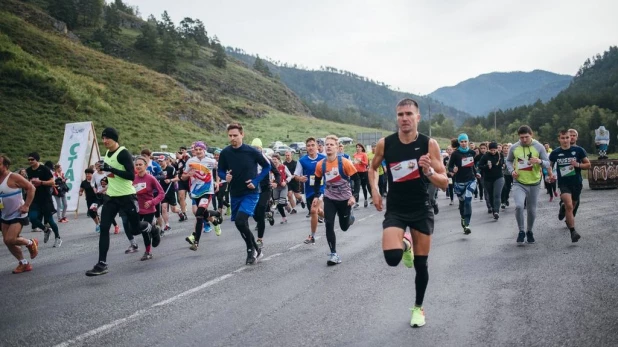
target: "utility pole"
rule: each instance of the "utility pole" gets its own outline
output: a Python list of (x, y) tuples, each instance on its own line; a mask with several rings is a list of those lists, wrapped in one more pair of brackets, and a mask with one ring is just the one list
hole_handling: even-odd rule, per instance
[(498, 141), (497, 139), (497, 135), (496, 118), (496, 110), (494, 107), (494, 140), (497, 141)]
[(429, 127), (429, 137), (431, 137), (431, 110), (430, 103), (428, 100), (428, 111)]

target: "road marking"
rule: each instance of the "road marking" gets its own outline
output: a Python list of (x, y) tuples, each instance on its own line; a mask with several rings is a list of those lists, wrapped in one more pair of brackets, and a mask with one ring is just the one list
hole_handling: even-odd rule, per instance
[[(146, 309), (139, 310), (127, 317), (116, 320), (77, 336), (71, 339), (56, 345), (53, 347), (67, 347), (73, 345), (96, 335), (106, 332), (126, 323), (134, 320), (144, 315), (153, 309), (171, 304), (177, 300), (186, 296), (200, 291), (233, 277), (235, 273), (239, 273), (248, 268), (248, 266), (244, 266), (239, 269), (206, 282), (196, 287), (190, 289), (167, 299), (154, 304)], [(284, 254), (282, 253), (275, 253), (264, 259), (261, 261), (266, 261)], [(288, 251), (296, 249), (303, 246), (305, 243), (301, 243), (289, 248)], [(371, 217), (376, 214), (372, 214), (356, 222), (359, 222)], [(315, 236), (316, 241), (321, 238), (321, 236)]]

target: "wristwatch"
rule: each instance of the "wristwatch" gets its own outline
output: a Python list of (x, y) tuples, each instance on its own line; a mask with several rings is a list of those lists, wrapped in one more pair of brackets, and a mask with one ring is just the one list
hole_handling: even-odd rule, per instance
[(434, 175), (435, 174), (435, 170), (431, 167), (430, 168), (429, 173), (425, 173), (423, 172), (426, 177), (430, 177)]

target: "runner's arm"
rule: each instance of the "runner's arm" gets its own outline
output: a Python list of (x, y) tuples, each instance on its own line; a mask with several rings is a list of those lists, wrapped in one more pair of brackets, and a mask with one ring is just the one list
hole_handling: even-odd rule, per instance
[[(350, 180), (354, 182), (353, 196), (357, 196), (360, 192), (361, 185), (360, 181), (360, 177), (354, 165), (351, 161), (347, 159), (343, 159), (343, 167), (346, 174), (350, 179)], [(382, 164), (382, 162), (380, 162), (380, 167)]]
[(284, 164), (286, 176), (286, 182), (289, 183), (294, 177), (290, 172), (288, 168)]
[(28, 181), (27, 179), (20, 175), (17, 175), (13, 174), (9, 176), (13, 179), (14, 184), (19, 188), (26, 191), (26, 198), (24, 204), (25, 206), (30, 207), (34, 198), (36, 189), (33, 184)]
[[(376, 148), (373, 160), (369, 166), (368, 173), (368, 178), (371, 189), (373, 194), (373, 190), (378, 191), (378, 180), (379, 176), (377, 171), (382, 162), (384, 155), (384, 138), (381, 138), (376, 145)], [(355, 188), (356, 190), (356, 183)]]
[(270, 162), (266, 159), (262, 153), (257, 150), (254, 150), (255, 159), (256, 159), (258, 165), (262, 166), (262, 170), (254, 179), (253, 178), (251, 183), (256, 187), (258, 187), (259, 183), (268, 175), (271, 168)]
[(152, 205), (156, 205), (161, 203), (165, 197), (165, 192), (157, 179), (152, 176), (148, 176), (154, 189), (158, 191), (159, 193), (152, 201)]
[(430, 139), (429, 144), (429, 153), (431, 161), (431, 168), (433, 168), (434, 174), (428, 177), (429, 181), (435, 186), (441, 189), (446, 190), (448, 187), (448, 178), (446, 175), (446, 170), (441, 159), (440, 149), (439, 145), (435, 139)]
[(507, 156), (505, 160), (508, 172), (512, 174), (515, 171), (514, 166), (514, 149), (519, 145), (515, 144), (510, 147), (510, 148)]
[[(218, 176), (222, 178), (224, 180), (226, 180), (227, 171), (228, 167), (226, 157), (226, 152), (224, 151), (220, 153), (220, 155), (219, 160), (217, 164), (217, 172)], [(185, 175), (183, 173), (183, 179)], [(232, 175), (234, 174), (232, 171)]]
[(301, 177), (302, 175), (303, 177), (303, 171), (302, 166), (300, 160), (297, 163), (297, 164), (294, 171), (294, 179), (297, 181), (299, 181)]
[(128, 150), (125, 149), (118, 153), (117, 159), (118, 163), (125, 167), (125, 171), (119, 170), (110, 166), (109, 171), (110, 172), (119, 177), (128, 180), (132, 181), (135, 179), (134, 166), (133, 160)]
[(320, 197), (321, 193), (322, 179), (323, 174), (322, 171), (322, 165), (324, 160), (326, 160), (327, 159), (323, 159), (316, 164), (314, 184), (313, 186), (314, 196), (319, 197)]

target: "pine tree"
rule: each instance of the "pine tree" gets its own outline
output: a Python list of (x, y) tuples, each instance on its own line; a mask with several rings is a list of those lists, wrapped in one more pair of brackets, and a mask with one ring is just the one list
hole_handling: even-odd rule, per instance
[(78, 12), (76, 4), (74, 0), (48, 0), (48, 11), (51, 16), (66, 23), (68, 29), (73, 30), (77, 26), (78, 22)]
[(137, 38), (135, 43), (135, 47), (140, 50), (147, 52), (153, 55), (156, 55), (158, 50), (158, 35), (156, 27), (156, 20), (154, 25), (150, 20), (142, 25), (140, 34)]
[(160, 55), (160, 59), (162, 63), (162, 71), (165, 73), (169, 73), (173, 71), (177, 62), (177, 57), (176, 52), (177, 46), (176, 42), (173, 37), (171, 33), (165, 33), (163, 36), (163, 41), (161, 47)]
[(220, 68), (225, 68), (226, 66), (226, 55), (224, 47), (221, 45), (216, 35), (213, 39), (213, 43), (212, 44), (215, 51), (213, 57), (212, 56), (212, 61), (214, 65)]
[(259, 55), (258, 54), (254, 63), (253, 68), (261, 74), (267, 77), (272, 77), (272, 74), (270, 70), (264, 60), (259, 57)]
[(105, 5), (105, 0), (78, 0), (78, 5), (77, 7), (78, 11), (78, 15), (82, 18), (82, 22), (83, 26), (96, 26), (100, 23)]
[(116, 3), (111, 3), (110, 5), (106, 6), (105, 11), (105, 23), (104, 28), (106, 33), (107, 33), (111, 39), (115, 37), (122, 32), (120, 27), (121, 23), (121, 19), (118, 7), (117, 7)]

